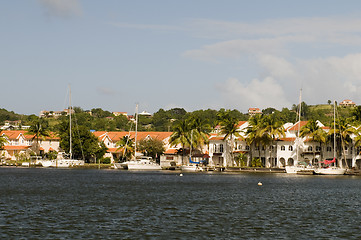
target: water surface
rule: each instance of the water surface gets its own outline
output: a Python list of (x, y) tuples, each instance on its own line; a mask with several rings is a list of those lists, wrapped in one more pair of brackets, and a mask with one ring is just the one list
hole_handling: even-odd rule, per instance
[[(5, 239), (23, 238), (42, 239), (207, 239), (268, 239), (272, 238), (283, 239), (361, 239), (360, 215), (361, 177), (343, 176), (302, 176), (282, 174), (238, 173), (186, 173), (181, 177), (178, 172), (167, 171), (151, 172), (134, 172), (115, 170), (38, 169), (0, 168), (0, 238)], [(257, 182), (262, 182), (264, 186), (258, 186)]]

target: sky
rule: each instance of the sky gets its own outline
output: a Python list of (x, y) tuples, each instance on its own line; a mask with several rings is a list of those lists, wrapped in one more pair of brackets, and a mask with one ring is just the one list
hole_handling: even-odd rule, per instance
[(265, 108), (272, 107), (280, 110), (285, 107), (290, 108), (299, 102), (300, 89), (302, 89), (302, 100), (308, 105), (327, 104), (328, 100), (340, 102), (345, 99), (350, 99), (361, 105), (361, 1), (309, 0), (298, 1), (282, 0), (184, 0), (180, 1), (164, 0), (97, 0), (1, 0), (0, 5), (0, 78), (1, 88), (0, 107), (21, 114), (39, 114), (40, 110), (58, 111), (68, 107), (69, 85), (71, 89), (71, 104), (86, 110), (96, 108), (111, 111), (134, 113), (136, 104), (139, 104), (139, 111), (156, 112), (160, 109), (183, 108), (187, 111), (206, 109), (236, 109), (244, 113), (251, 107)]

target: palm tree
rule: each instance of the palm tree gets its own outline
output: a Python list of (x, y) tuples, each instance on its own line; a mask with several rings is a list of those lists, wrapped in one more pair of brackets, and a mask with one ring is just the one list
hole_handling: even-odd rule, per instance
[(202, 146), (208, 144), (209, 140), (209, 134), (211, 129), (209, 123), (208, 125), (205, 121), (198, 117), (195, 117), (190, 119), (191, 124), (190, 129), (191, 127), (191, 135), (192, 133), (191, 140), (193, 141), (192, 143), (192, 147), (198, 148), (202, 149)]
[[(268, 115), (262, 118), (262, 128), (260, 129), (262, 138), (261, 137), (261, 142), (267, 146), (268, 145), (273, 145), (274, 141), (279, 137), (284, 137), (285, 135), (285, 130), (282, 124), (282, 122), (276, 120), (276, 118), (272, 116)], [(271, 158), (271, 153), (272, 149), (270, 146), (270, 152), (269, 150), (270, 156), (270, 160)]]
[(232, 165), (234, 164), (234, 157), (233, 153), (234, 143), (234, 137), (241, 137), (240, 132), (238, 127), (239, 123), (239, 121), (235, 118), (231, 116), (231, 114), (230, 109), (219, 115), (220, 134), (224, 136), (224, 140), (226, 140), (226, 144), (228, 151), (227, 150), (225, 154), (230, 153), (230, 154)]
[(173, 132), (171, 136), (170, 137), (169, 142), (171, 146), (175, 146), (179, 144), (181, 144), (182, 148), (182, 166), (184, 163), (185, 147), (188, 146), (190, 146), (191, 140), (191, 135), (190, 137), (191, 130), (189, 122), (189, 120), (185, 119), (183, 120), (178, 120), (175, 124)]
[[(318, 142), (320, 146), (320, 158), (318, 161), (318, 167), (321, 167), (322, 151), (322, 143), (325, 143), (326, 141), (326, 134), (322, 129), (317, 123), (315, 120), (311, 120), (307, 122), (307, 124), (300, 129), (300, 137), (305, 137), (311, 139), (312, 142)], [(315, 152), (313, 148), (313, 159), (315, 159)]]
[(126, 135), (128, 136), (123, 136), (115, 145), (119, 147), (116, 149), (121, 151), (121, 159), (123, 160), (127, 158), (129, 159), (132, 158), (132, 157), (134, 153), (134, 139), (130, 138), (130, 136)]
[(29, 128), (26, 134), (33, 135), (32, 141), (36, 140), (36, 146), (34, 147), (34, 151), (38, 156), (40, 153), (40, 148), (39, 139), (44, 139), (45, 137), (49, 137), (50, 135), (49, 131), (47, 129), (47, 123), (44, 119), (40, 118), (36, 119), (38, 120), (33, 121)]
[[(340, 137), (341, 145), (343, 152), (345, 164), (346, 164), (346, 168), (348, 168), (347, 160), (346, 158), (346, 154), (345, 145), (347, 145), (352, 141), (351, 136), (351, 135), (356, 133), (356, 129), (350, 124), (350, 119), (340, 118), (335, 122), (335, 124), (334, 128), (330, 131), (330, 134), (336, 134)], [(342, 161), (340, 161), (341, 169), (342, 167)], [(335, 133), (334, 131), (333, 129), (335, 129)]]
[[(262, 125), (262, 115), (256, 115), (252, 117), (251, 117), (248, 122), (249, 124), (245, 131), (246, 137), (246, 141), (247, 143), (250, 147), (250, 152), (249, 150), (250, 156), (250, 161), (252, 161), (252, 151), (254, 148), (255, 147), (260, 147), (260, 145), (262, 141), (262, 135), (261, 131)], [(259, 152), (259, 159), (260, 157), (260, 150)]]

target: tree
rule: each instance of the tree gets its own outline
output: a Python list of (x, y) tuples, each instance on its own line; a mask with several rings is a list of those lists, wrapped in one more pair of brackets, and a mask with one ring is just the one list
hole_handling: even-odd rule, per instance
[(175, 124), (172, 135), (170, 137), (169, 142), (171, 146), (175, 146), (179, 144), (181, 144), (182, 148), (182, 164), (184, 164), (185, 147), (190, 145), (190, 132), (191, 128), (190, 127), (189, 120), (185, 119), (183, 120), (178, 120)]
[(239, 126), (239, 120), (236, 118), (232, 116), (232, 112), (228, 110), (223, 112), (219, 113), (218, 118), (219, 116), (220, 134), (224, 135), (224, 140), (226, 140), (226, 144), (228, 151), (225, 151), (230, 154), (232, 164), (233, 166), (234, 160), (233, 150), (234, 146), (234, 137), (241, 137), (239, 131), (238, 124)]
[(148, 138), (150, 139), (143, 139), (139, 141), (139, 151), (143, 152), (146, 156), (149, 156), (158, 161), (159, 156), (163, 154), (165, 150), (165, 148), (162, 140), (156, 139)]
[[(341, 142), (341, 146), (343, 153), (344, 157), (344, 161), (346, 165), (346, 168), (348, 168), (348, 162), (347, 164), (346, 154), (345, 145), (347, 145), (352, 141), (351, 136), (351, 135), (356, 133), (356, 129), (350, 124), (350, 119), (346, 119), (341, 117), (335, 121), (335, 125), (330, 132), (330, 134), (335, 134), (339, 136)], [(341, 169), (343, 165), (341, 160), (340, 163)]]
[[(72, 133), (72, 157), (76, 159), (83, 159), (87, 162), (96, 157), (98, 159), (102, 158), (105, 153), (107, 149), (103, 142), (98, 139), (95, 135), (91, 133), (90, 129), (85, 126), (81, 126), (76, 124), (73, 124), (74, 127), (71, 129)], [(60, 147), (66, 152), (70, 152), (70, 140), (69, 121), (64, 118), (59, 127)]]
[[(252, 154), (252, 149), (254, 149), (253, 145), (254, 146), (260, 148), (260, 145), (262, 141), (261, 126), (262, 128), (262, 115), (256, 115), (252, 117), (251, 117), (248, 122), (249, 124), (247, 128), (245, 133), (247, 137), (246, 136), (246, 141), (247, 143), (250, 147), (249, 156), (249, 160), (252, 161), (253, 161)], [(259, 153), (259, 159), (260, 157), (260, 151)]]
[(7, 141), (5, 137), (1, 135), (0, 136), (0, 150), (3, 150), (4, 145), (8, 142)]
[[(271, 116), (272, 115), (267, 115), (262, 118), (261, 123), (260, 136), (261, 134), (261, 141), (265, 146), (269, 145), (273, 145), (274, 141), (279, 137), (284, 137), (285, 135), (285, 130), (283, 127), (282, 122), (276, 120), (275, 117)], [(271, 159), (272, 148), (270, 146), (270, 158)]]
[(50, 134), (47, 129), (48, 124), (46, 120), (42, 118), (38, 118), (37, 120), (33, 122), (27, 132), (28, 135), (34, 135), (32, 139), (33, 141), (35, 140), (36, 141), (34, 146), (32, 147), (34, 152), (38, 155), (40, 155), (40, 148), (39, 139), (43, 139), (50, 136)]
[(130, 136), (123, 136), (116, 144), (116, 146), (119, 148), (116, 150), (119, 150), (121, 154), (121, 158), (122, 160), (127, 159), (131, 159), (134, 154), (134, 139), (129, 137)]
[[(326, 141), (326, 134), (322, 129), (317, 123), (315, 120), (311, 120), (307, 122), (307, 124), (300, 129), (300, 137), (305, 137), (311, 139), (312, 142), (318, 142), (320, 147), (320, 158), (318, 161), (318, 167), (321, 167), (322, 153), (322, 143), (325, 143)], [(313, 149), (313, 159), (315, 159), (315, 149)]]
[(196, 148), (200, 148), (200, 150), (202, 150), (202, 146), (209, 143), (209, 134), (211, 130), (210, 126), (206, 122), (206, 120), (202, 119), (199, 117), (194, 116), (194, 117), (189, 118), (191, 131), (192, 137), (191, 135), (192, 147)]
[(353, 118), (354, 118), (355, 121), (360, 122), (361, 120), (361, 106), (358, 106), (354, 108), (351, 113)]

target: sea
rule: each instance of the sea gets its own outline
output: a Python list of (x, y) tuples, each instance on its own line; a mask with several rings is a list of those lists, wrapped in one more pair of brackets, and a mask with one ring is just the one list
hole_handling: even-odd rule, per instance
[(136, 172), (120, 170), (16, 168), (0, 168), (0, 239), (7, 239), (361, 239), (361, 176), (313, 176), (267, 173), (235, 173), (219, 172), (183, 173), (176, 171)]

